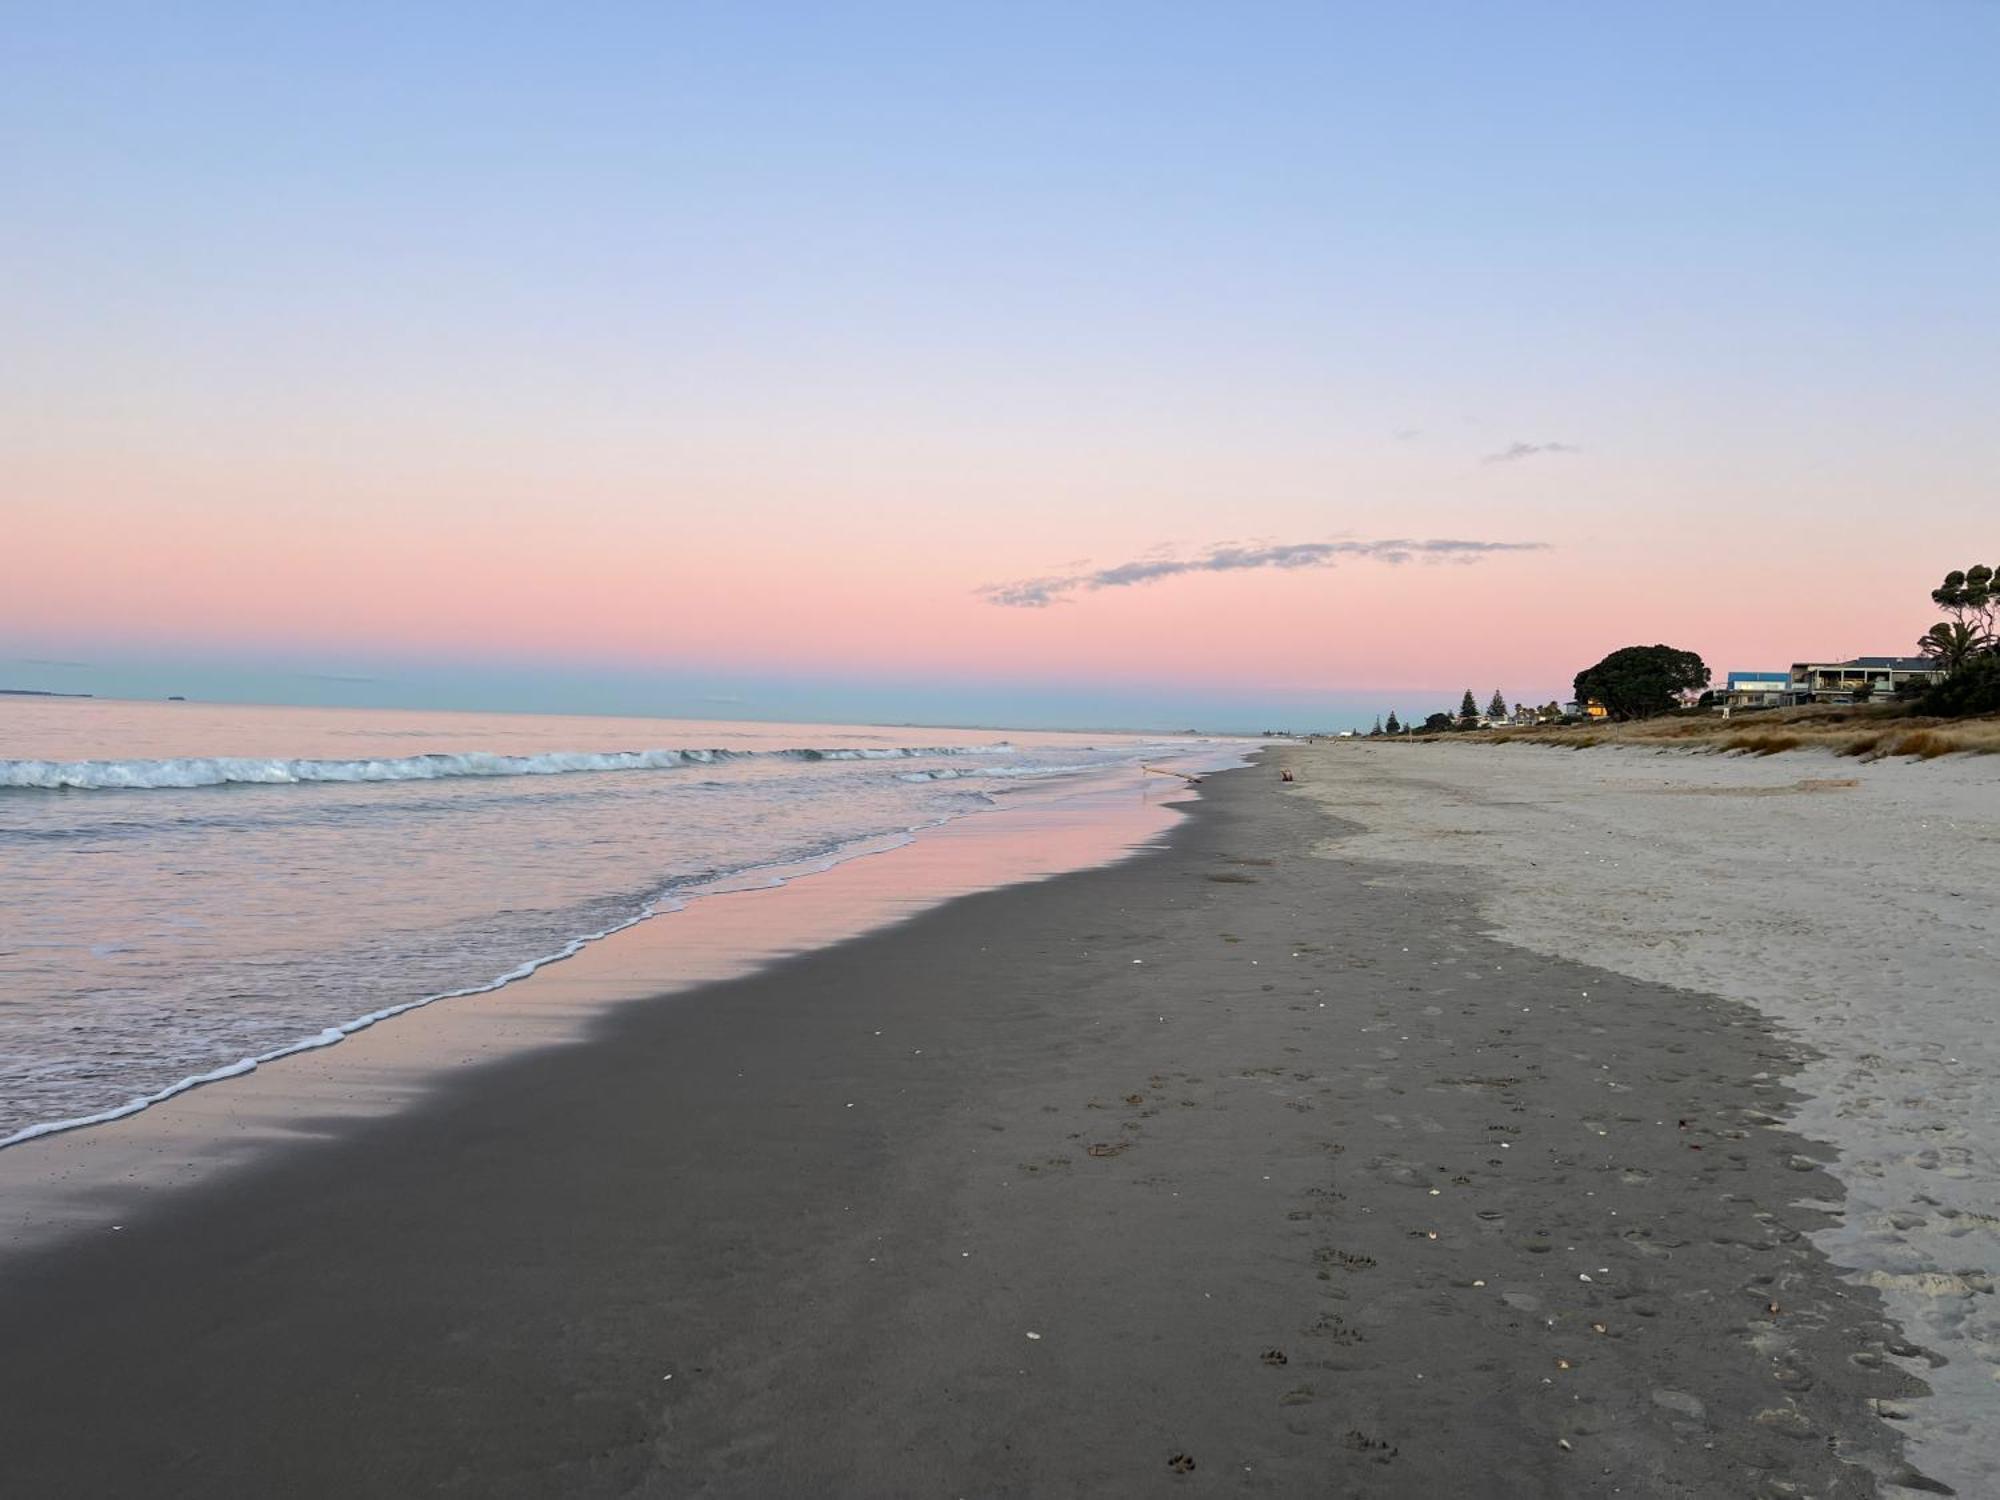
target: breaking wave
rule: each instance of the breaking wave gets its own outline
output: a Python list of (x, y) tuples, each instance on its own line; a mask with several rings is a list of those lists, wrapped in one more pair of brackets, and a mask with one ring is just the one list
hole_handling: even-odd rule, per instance
[(0, 789), (81, 790), (183, 789), (228, 785), (285, 785), (315, 783), (356, 783), (669, 769), (757, 759), (808, 761), (890, 760), (1003, 753), (1013, 748), (1004, 742), (986, 746), (844, 748), (797, 748), (761, 751), (717, 749), (658, 749), (606, 752), (558, 751), (519, 756), (480, 751), (372, 759), (300, 759), (228, 757), (80, 761), (0, 760)]

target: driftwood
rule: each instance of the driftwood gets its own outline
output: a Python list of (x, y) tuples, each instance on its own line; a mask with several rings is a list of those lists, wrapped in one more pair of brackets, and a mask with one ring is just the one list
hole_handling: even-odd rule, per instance
[(1142, 770), (1147, 772), (1178, 777), (1188, 784), (1193, 785), (1201, 784), (1202, 777), (1171, 769), (1148, 766), (1142, 766)]

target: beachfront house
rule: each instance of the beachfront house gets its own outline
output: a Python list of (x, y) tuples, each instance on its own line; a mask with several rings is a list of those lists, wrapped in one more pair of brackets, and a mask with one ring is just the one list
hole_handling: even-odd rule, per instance
[(1789, 704), (1825, 703), (1844, 704), (1875, 698), (1886, 698), (1908, 687), (1921, 687), (1943, 676), (1936, 663), (1928, 657), (1865, 656), (1839, 662), (1801, 662), (1792, 664), (1783, 701)]
[(1712, 702), (1726, 713), (1741, 709), (1767, 708), (1781, 706), (1787, 702), (1791, 686), (1790, 674), (1784, 670), (1730, 671), (1725, 686), (1713, 694)]

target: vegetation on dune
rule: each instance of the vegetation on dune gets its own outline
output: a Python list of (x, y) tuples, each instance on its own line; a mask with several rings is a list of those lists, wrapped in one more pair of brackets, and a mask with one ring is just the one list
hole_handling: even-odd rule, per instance
[(1481, 732), (1469, 738), (1492, 744), (1528, 743), (1582, 749), (1603, 746), (1768, 755), (1806, 747), (1869, 760), (1897, 756), (1933, 757), (1953, 753), (2000, 753), (2000, 718), (1945, 719), (1917, 713), (1907, 704), (1887, 702), (1856, 705), (1819, 705), (1763, 711), (1727, 718), (1712, 712), (1691, 709), (1624, 723), (1570, 721)]

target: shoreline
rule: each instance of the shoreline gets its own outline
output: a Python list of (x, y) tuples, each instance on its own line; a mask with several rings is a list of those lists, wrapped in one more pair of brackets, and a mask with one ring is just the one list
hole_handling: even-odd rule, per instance
[(1875, 1405), (1917, 1394), (1899, 1331), (1805, 1238), (1841, 1190), (1784, 1120), (1803, 1053), (1754, 1011), (1499, 944), (1463, 893), (1391, 889), (1382, 866), (1338, 851), (1343, 829), (1270, 772), (1309, 761), (1289, 747), (1210, 781), (1165, 843), (1116, 864), (979, 893), (733, 979), (601, 1011), (578, 1046), (535, 1049), (443, 1080), (401, 1112), (343, 1122), (298, 1150), (173, 1196), (143, 1223), (16, 1258), (0, 1288), (0, 1406), (15, 1417), (0, 1469), (31, 1493), (584, 1495), (825, 1493), (1157, 1495), (1165, 1484), (1285, 1494), (1310, 1484), (1368, 1496), (1461, 1492), (1473, 1472), (1486, 1495), (1875, 1493), (1915, 1478)]
[(838, 943), (969, 893), (1126, 859), (1171, 829), (1193, 789), (1135, 775), (1126, 782), (1037, 790), (1004, 805), (910, 829), (896, 843), (874, 840), (826, 863), (773, 867), (695, 891), (489, 983), (415, 1000), (90, 1116), (36, 1125), (0, 1145), (0, 1273), (8, 1255), (139, 1214), (157, 1193), (180, 1191), (337, 1128), (340, 1117), (369, 1118), (405, 1108), (450, 1074), (535, 1048), (575, 1044), (604, 1010), (741, 976), (813, 948)]

